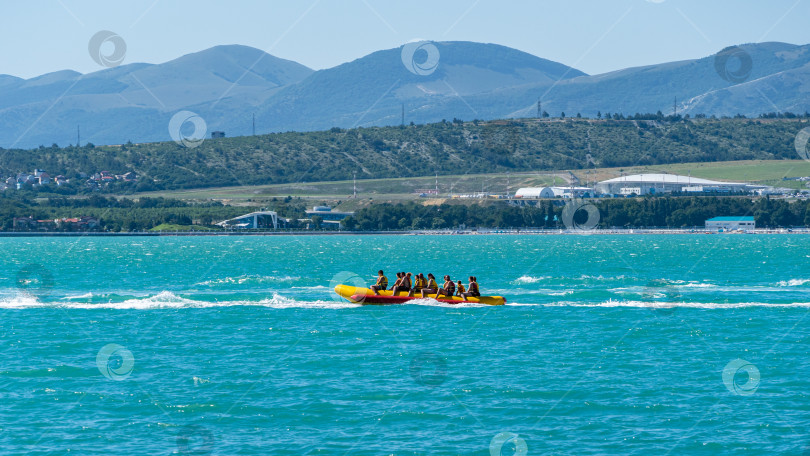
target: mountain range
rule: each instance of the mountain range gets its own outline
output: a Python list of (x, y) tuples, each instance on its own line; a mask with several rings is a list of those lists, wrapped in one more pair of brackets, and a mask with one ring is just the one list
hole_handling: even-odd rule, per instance
[(15, 148), (75, 144), (80, 131), (81, 143), (114, 144), (171, 140), (168, 121), (179, 111), (189, 111), (204, 119), (207, 133), (219, 130), (230, 136), (251, 135), (254, 123), (257, 133), (394, 125), (405, 122), (426, 123), (459, 118), (463, 120), (536, 117), (538, 99), (553, 118), (562, 114), (594, 117), (599, 113), (655, 112), (728, 116), (790, 111), (800, 113), (810, 110), (810, 46), (771, 42), (735, 46), (703, 58), (639, 67), (595, 75), (501, 45), (469, 42), (420, 42), (380, 51), (320, 72), (250, 47), (235, 45), (218, 46), (161, 64), (131, 63), (86, 74), (65, 70), (26, 79), (0, 74), (0, 148)]

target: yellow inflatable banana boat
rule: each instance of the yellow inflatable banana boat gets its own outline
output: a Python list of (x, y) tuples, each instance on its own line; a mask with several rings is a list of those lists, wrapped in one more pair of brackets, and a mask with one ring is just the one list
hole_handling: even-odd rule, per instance
[[(341, 284), (336, 286), (334, 290), (336, 294), (354, 303), (367, 304), (400, 304), (417, 299), (421, 299), (421, 293), (415, 291), (414, 296), (408, 296), (408, 292), (399, 292), (395, 297), (390, 290), (380, 291), (378, 296), (368, 288), (350, 286)], [(473, 303), (491, 305), (505, 305), (506, 299), (501, 296), (490, 296), (470, 297), (463, 301), (459, 296), (448, 297), (443, 295), (437, 301), (450, 304)], [(431, 294), (426, 296), (436, 300), (436, 294)]]

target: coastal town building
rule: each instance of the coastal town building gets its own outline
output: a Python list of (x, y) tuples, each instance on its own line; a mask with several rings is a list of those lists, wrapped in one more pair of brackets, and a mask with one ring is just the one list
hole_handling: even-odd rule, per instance
[[(40, 169), (35, 169), (33, 173), (23, 172), (7, 177), (0, 177), (0, 191), (7, 190), (19, 190), (30, 187), (35, 187), (45, 185), (52, 185), (61, 186), (70, 183), (70, 179), (61, 174), (53, 177), (47, 171)], [(122, 174), (114, 174), (108, 171), (103, 171), (95, 173), (89, 174), (81, 172), (76, 175), (81, 179), (88, 179), (86, 182), (89, 187), (97, 188), (102, 184), (108, 184), (115, 181), (133, 182), (137, 181), (137, 174), (133, 171), (129, 171)]]
[(598, 182), (593, 187), (565, 186), (535, 187), (526, 187), (518, 189), (512, 198), (525, 200), (557, 198), (584, 198), (596, 196), (622, 197), (668, 194), (676, 193), (685, 194), (730, 194), (734, 193), (771, 194), (790, 194), (796, 192), (788, 188), (777, 188), (740, 182), (722, 182), (688, 176), (660, 173), (649, 173), (645, 174), (627, 175)]
[(340, 222), (346, 218), (354, 215), (354, 212), (350, 212), (334, 211), (330, 206), (316, 206), (311, 210), (305, 211), (310, 220), (315, 216), (320, 217), (323, 221), (324, 224), (336, 225), (340, 225)]
[(716, 181), (688, 176), (684, 176), (672, 174), (654, 173), (656, 174), (639, 174), (622, 176), (597, 183), (594, 189), (597, 194), (621, 196), (637, 195), (641, 196), (651, 194), (671, 193), (675, 192), (682, 193), (748, 193), (765, 187), (745, 183)]
[(751, 231), (755, 229), (755, 220), (753, 216), (719, 216), (706, 220), (705, 227), (707, 230), (720, 231), (735, 231), (740, 230), (747, 231)]
[(32, 216), (26, 217), (15, 217), (13, 220), (13, 228), (17, 231), (77, 231), (97, 229), (100, 226), (99, 219), (89, 216), (83, 216), (72, 218), (50, 219), (38, 220)]
[(514, 197), (517, 198), (533, 199), (540, 198), (578, 198), (589, 197), (593, 195), (593, 189), (589, 187), (572, 187), (552, 186), (550, 187), (527, 187), (518, 189)]
[(278, 214), (274, 211), (257, 211), (217, 223), (215, 224), (226, 229), (277, 229), (279, 224), (279, 219)]

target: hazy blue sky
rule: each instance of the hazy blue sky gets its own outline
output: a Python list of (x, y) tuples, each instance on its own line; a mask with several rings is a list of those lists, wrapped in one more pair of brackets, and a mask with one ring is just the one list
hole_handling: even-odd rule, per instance
[(810, 44), (810, 0), (434, 0), (392, 1), (370, 0), (224, 1), (202, 0), (156, 0), (120, 2), (87, 0), (34, 0), (26, 2), (4, 2), (0, 23), (2, 50), (0, 73), (28, 77), (62, 69), (73, 69), (84, 73), (100, 69), (87, 52), (88, 41), (98, 30), (110, 30), (120, 35), (128, 45), (124, 63), (143, 62), (158, 63), (219, 44), (245, 44), (320, 70), (346, 62), (380, 49), (393, 48), (413, 39), (478, 41), (506, 45), (595, 74), (626, 67), (708, 56), (729, 45), (750, 42), (781, 41), (799, 44)]

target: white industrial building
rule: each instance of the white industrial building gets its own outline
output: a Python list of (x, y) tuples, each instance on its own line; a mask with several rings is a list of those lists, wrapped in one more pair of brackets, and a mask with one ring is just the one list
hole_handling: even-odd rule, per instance
[(544, 198), (575, 198), (590, 197), (593, 193), (593, 189), (588, 187), (561, 187), (555, 186), (553, 187), (530, 187), (518, 189), (515, 194), (515, 198), (533, 199)]
[(278, 229), (278, 216), (276, 212), (272, 211), (257, 211), (217, 223), (217, 225), (227, 229)]
[(354, 215), (354, 212), (334, 211), (330, 206), (316, 206), (311, 210), (304, 211), (310, 219), (314, 216), (319, 216), (322, 220), (324, 224), (339, 226), (342, 220), (346, 218)]
[(614, 178), (596, 183), (595, 192), (599, 194), (618, 195), (641, 195), (678, 192), (693, 193), (727, 193), (748, 192), (763, 188), (765, 186), (756, 186), (745, 183), (725, 182), (714, 181), (706, 179), (670, 174), (637, 174)]
[(750, 231), (755, 229), (755, 221), (753, 216), (721, 216), (709, 219), (705, 221), (705, 228), (708, 230), (721, 231), (735, 231), (737, 230)]

